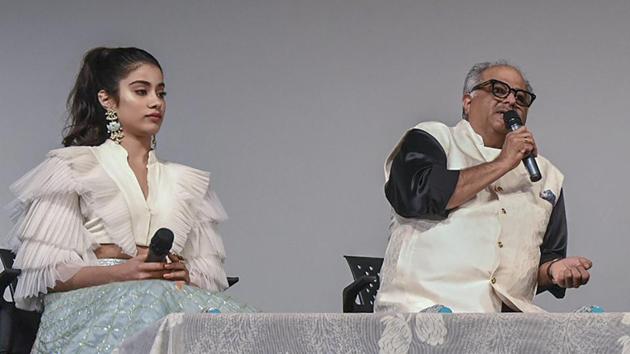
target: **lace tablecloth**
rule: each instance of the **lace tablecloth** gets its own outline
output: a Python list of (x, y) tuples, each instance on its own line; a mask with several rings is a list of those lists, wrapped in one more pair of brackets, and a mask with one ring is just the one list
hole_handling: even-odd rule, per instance
[(615, 353), (630, 354), (630, 313), (615, 313), (593, 314), (588, 313), (534, 314), (433, 314), (429, 313), (413, 314), (323, 314), (319, 313), (259, 314), (172, 314), (145, 330), (127, 339), (117, 351), (121, 353), (379, 353)]

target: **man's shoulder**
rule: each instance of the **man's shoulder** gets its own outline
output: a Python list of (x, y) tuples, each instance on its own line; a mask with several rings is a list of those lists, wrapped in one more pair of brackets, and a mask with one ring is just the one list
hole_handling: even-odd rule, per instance
[(418, 129), (423, 130), (428, 132), (433, 131), (447, 132), (452, 128), (448, 126), (445, 123), (437, 121), (425, 121), (417, 124), (413, 129)]
[(425, 122), (421, 122), (411, 129), (421, 130), (429, 134), (435, 138), (445, 150), (448, 150), (452, 137), (452, 128), (441, 122), (435, 121), (427, 121)]

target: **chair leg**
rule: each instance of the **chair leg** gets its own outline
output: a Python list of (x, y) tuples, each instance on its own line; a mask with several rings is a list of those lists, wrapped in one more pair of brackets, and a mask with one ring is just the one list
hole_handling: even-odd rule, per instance
[(1, 302), (0, 307), (0, 353), (8, 353), (12, 352), (11, 348), (13, 336), (12, 337), (14, 308), (11, 304), (4, 302), (4, 300), (0, 299)]
[(36, 338), (41, 318), (41, 313), (33, 311), (25, 311), (18, 309), (16, 309), (14, 314), (13, 331), (17, 334), (13, 343), (14, 353), (30, 353), (31, 350)]

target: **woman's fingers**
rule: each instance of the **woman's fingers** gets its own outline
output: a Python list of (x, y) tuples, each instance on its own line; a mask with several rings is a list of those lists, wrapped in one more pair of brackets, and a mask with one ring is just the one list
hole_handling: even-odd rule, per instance
[(164, 273), (164, 278), (168, 280), (183, 280), (187, 282), (188, 282), (188, 272), (186, 271), (173, 271), (175, 272)]

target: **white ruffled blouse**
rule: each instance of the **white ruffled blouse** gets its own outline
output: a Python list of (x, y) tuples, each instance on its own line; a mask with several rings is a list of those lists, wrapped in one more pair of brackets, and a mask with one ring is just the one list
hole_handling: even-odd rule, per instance
[(222, 239), (217, 232), (217, 224), (228, 217), (211, 187), (209, 173), (183, 165), (158, 160), (153, 151), (149, 152), (148, 169), (148, 195), (146, 199), (127, 161), (127, 150), (108, 139), (103, 145), (95, 147), (80, 146), (50, 150), (45, 161), (10, 186), (17, 199), (9, 207), (15, 225), (9, 235), (9, 246), (17, 255), (13, 266), (22, 270), (14, 297), (18, 307), (30, 310), (41, 309), (41, 296), (58, 281), (66, 281), (84, 266), (94, 265), (96, 261), (94, 251), (101, 244), (109, 243), (118, 245), (129, 256), (136, 256), (136, 245), (148, 246), (155, 231), (165, 226), (174, 232), (172, 252), (185, 258), (192, 282), (210, 291), (223, 291), (228, 285), (223, 266), (225, 255)]

